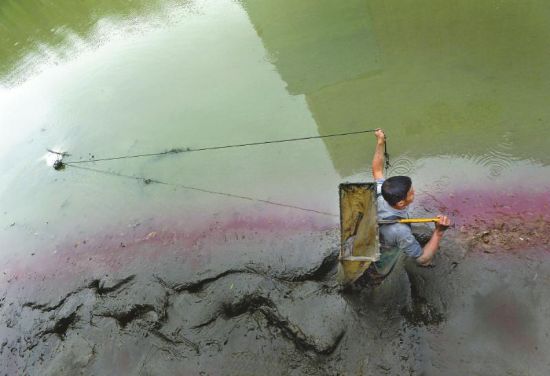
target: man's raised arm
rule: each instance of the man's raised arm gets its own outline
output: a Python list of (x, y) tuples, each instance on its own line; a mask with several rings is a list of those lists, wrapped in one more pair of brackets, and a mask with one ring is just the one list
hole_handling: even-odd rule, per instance
[(373, 176), (375, 180), (382, 179), (384, 178), (383, 173), (384, 159), (384, 155), (385, 135), (382, 129), (376, 129), (375, 134), (377, 141), (374, 155), (372, 163), (372, 168)]

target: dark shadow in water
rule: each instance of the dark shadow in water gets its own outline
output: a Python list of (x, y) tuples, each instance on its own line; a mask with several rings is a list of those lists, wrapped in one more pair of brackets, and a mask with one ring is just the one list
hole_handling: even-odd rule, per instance
[[(259, 2), (244, 0), (242, 4), (291, 95), (304, 95), (321, 134), (344, 130), (380, 127), (387, 129), (392, 150), (415, 158), (443, 154), (477, 156), (483, 157), (500, 148), (505, 136), (511, 141), (508, 158), (536, 159), (546, 164), (550, 161), (547, 154), (548, 142), (541, 134), (547, 133), (545, 124), (550, 118), (550, 108), (543, 103), (550, 89), (540, 83), (549, 78), (550, 54), (546, 46), (550, 31), (550, 25), (546, 22), (549, 12), (543, 1), (509, 2), (493, 3), (470, 1), (455, 3), (425, 1), (410, 3), (395, 1), (297, 1)], [(365, 151), (373, 142), (369, 135), (335, 140), (324, 140), (336, 170), (344, 177), (365, 169)], [(501, 165), (502, 154), (495, 163)]]

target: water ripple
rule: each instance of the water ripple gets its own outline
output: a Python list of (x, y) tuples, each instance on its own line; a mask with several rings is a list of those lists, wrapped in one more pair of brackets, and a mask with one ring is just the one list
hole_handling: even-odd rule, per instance
[(518, 159), (512, 154), (513, 144), (509, 139), (509, 135), (505, 135), (502, 142), (501, 142), (494, 147), (488, 150), (485, 154), (472, 158), (471, 158), (473, 162), (484, 167), (488, 168), (490, 177), (498, 177), (507, 169), (511, 167), (512, 163)]
[(408, 175), (412, 173), (415, 169), (415, 163), (410, 157), (403, 155), (391, 160), (391, 165), (388, 171), (388, 176), (403, 175)]

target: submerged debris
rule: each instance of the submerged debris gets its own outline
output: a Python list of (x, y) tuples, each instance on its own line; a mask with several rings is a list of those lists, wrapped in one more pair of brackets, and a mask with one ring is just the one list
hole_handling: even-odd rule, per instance
[(53, 163), (53, 168), (58, 171), (61, 170), (63, 170), (65, 167), (65, 165), (60, 158)]
[(459, 237), (469, 245), (470, 249), (488, 253), (494, 253), (501, 250), (513, 251), (530, 248), (550, 250), (550, 234), (548, 230), (550, 226), (550, 193), (525, 190), (518, 189), (496, 195), (491, 191), (472, 191), (468, 190), (452, 192), (442, 197), (428, 195), (419, 201), (428, 211), (449, 213), (458, 228)]
[(53, 163), (53, 168), (58, 171), (64, 169), (66, 165), (64, 164), (63, 159), (66, 156), (70, 156), (70, 154), (66, 152), (61, 152), (55, 151), (51, 149), (46, 149), (48, 152), (57, 156), (56, 160)]

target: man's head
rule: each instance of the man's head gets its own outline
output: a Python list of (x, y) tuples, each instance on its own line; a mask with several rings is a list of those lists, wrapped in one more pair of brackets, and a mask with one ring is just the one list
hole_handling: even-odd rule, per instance
[(403, 209), (413, 202), (414, 198), (414, 190), (412, 187), (412, 181), (410, 177), (404, 176), (393, 176), (383, 182), (381, 191), (383, 198), (393, 207), (399, 209)]

